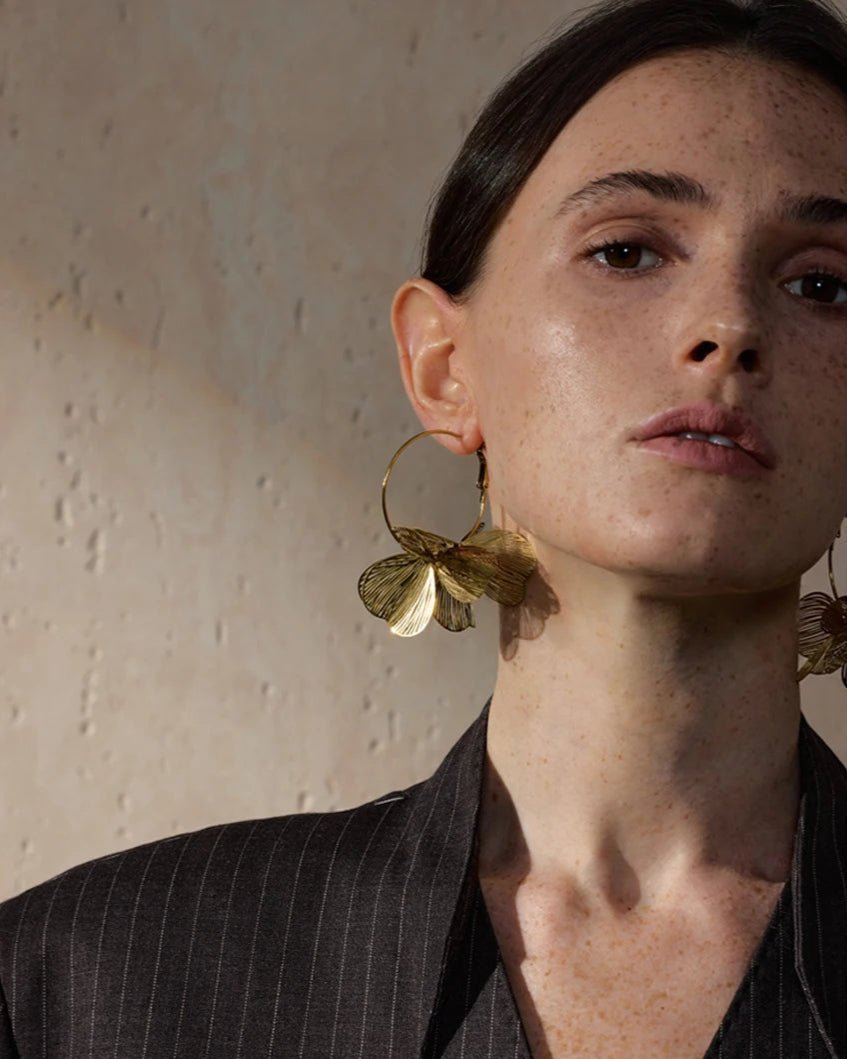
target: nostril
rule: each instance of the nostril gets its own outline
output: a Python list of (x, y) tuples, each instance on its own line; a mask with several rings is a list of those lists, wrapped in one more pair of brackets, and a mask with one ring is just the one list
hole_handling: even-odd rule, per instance
[[(745, 349), (739, 356), (739, 362), (744, 370), (749, 373), (755, 371), (757, 364), (757, 352), (753, 349)], [(717, 343), (706, 341), (702, 341), (695, 349), (692, 355), (694, 360), (701, 363), (709, 354), (718, 349)]]
[(756, 361), (756, 353), (752, 350), (744, 350), (740, 357), (740, 361), (745, 371), (750, 372), (755, 371)]
[(745, 372), (755, 372), (759, 359), (756, 355), (755, 349), (744, 349), (744, 351), (739, 359)]
[(703, 341), (696, 348), (693, 355), (695, 360), (699, 362), (703, 361), (709, 353), (717, 349), (717, 345), (713, 342)]

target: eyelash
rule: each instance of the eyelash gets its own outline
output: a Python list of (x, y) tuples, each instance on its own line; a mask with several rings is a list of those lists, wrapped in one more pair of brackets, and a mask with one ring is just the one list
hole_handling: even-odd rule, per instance
[[(649, 244), (636, 240), (613, 239), (615, 240), (606, 240), (586, 249), (583, 256), (590, 260), (600, 253), (618, 247), (636, 247), (649, 250), (654, 253), (659, 254)], [(629, 279), (639, 275), (648, 274), (657, 270), (658, 266), (654, 266), (644, 269), (623, 269), (595, 263), (595, 267), (607, 273), (614, 273), (616, 278)], [(838, 282), (847, 291), (847, 278), (839, 274), (826, 269), (812, 268), (797, 278), (805, 278), (809, 276), (820, 276)], [(795, 296), (810, 303), (813, 308), (831, 312), (844, 312), (847, 308), (847, 302), (828, 304), (824, 302), (817, 302), (813, 299), (805, 298)]]

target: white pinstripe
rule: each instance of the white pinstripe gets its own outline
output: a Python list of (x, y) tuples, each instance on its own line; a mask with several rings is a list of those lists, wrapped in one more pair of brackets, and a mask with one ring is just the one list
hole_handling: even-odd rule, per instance
[(214, 842), (207, 858), (200, 884), (196, 901), (189, 943), (184, 981), (172, 1056), (172, 1059), (177, 1059), (178, 1050), (182, 1024), (184, 1016), (191, 962), (193, 951), (200, 908), (208, 871), (215, 852), (222, 836), (230, 825), (223, 825), (218, 831)]
[(359, 1053), (359, 1059), (363, 1058), (371, 978), (371, 970), (379, 902), (387, 870), (401, 846), (406, 833), (414, 817), (414, 812), (410, 812), (395, 846), (391, 854), (383, 865), (374, 899), (371, 931), (365, 975), (365, 989), (362, 1010), (362, 1018)]
[(352, 915), (353, 904), (361, 871), (371, 846), (376, 836), (390, 812), (392, 803), (387, 806), (372, 832), (360, 859), (354, 877), (349, 898), (338, 978), (338, 986), (329, 1059), (334, 1059), (341, 999), (350, 923)]
[(24, 921), (27, 913), (30, 901), (32, 895), (32, 891), (28, 891), (16, 930), (15, 939), (13, 947), (12, 970), (11, 1019), (14, 1023), (16, 1012), (17, 988), (17, 971), (19, 940)]
[(165, 927), (175, 879), (184, 855), (195, 835), (189, 834), (183, 844), (171, 875), (163, 909), (162, 920), (160, 926), (156, 958), (153, 971), (151, 991), (145, 1028), (141, 1059), (146, 1059), (148, 1044), (158, 980), (161, 957), (165, 933)]
[(209, 1021), (206, 1045), (204, 1056), (208, 1057), (211, 1044), (217, 1000), (219, 989), (225, 942), (227, 933), (233, 895), (237, 877), (246, 849), (258, 826), (258, 821), (255, 821), (241, 848), (233, 873), (228, 896), (221, 936), (213, 995)]
[(116, 868), (109, 887), (101, 921), (95, 965), (94, 981), (92, 997), (90, 1026), (89, 1049), (89, 1059), (93, 1059), (94, 1053), (93, 1047), (95, 1028), (95, 1017), (100, 965), (105, 927), (110, 902), (115, 883), (125, 860), (126, 855), (122, 854), (117, 860)]
[(499, 963), (492, 976), (493, 980), (490, 1009), (489, 1022), (489, 1032), (488, 1059), (494, 1059), (493, 1052), (493, 1046), (495, 1019), (497, 986), (499, 981)]
[(348, 816), (334, 846), (327, 872), (315, 934), (311, 963), (310, 974), (303, 1017), (303, 1025), (298, 1055), (299, 1059), (303, 1057), (308, 1026), (311, 1001), (315, 978), (317, 957), (326, 903), (333, 870), (341, 842), (357, 810), (353, 810)]
[(42, 929), (41, 954), (42, 986), (42, 1059), (47, 1059), (47, 996), (48, 992), (47, 985), (47, 955), (46, 951), (48, 926), (56, 896), (60, 889), (65, 876), (60, 876), (53, 889)]
[(248, 1004), (250, 993), (260, 917), (264, 902), (269, 875), (273, 860), (280, 842), (291, 823), (292, 818), (288, 817), (284, 822), (273, 843), (263, 877), (253, 930), (248, 968), (245, 984), (244, 1001), (242, 1009), (242, 1018), (240, 1027), (236, 1059), (240, 1059), (242, 1050)]
[(755, 1059), (755, 1039), (754, 1035), (755, 1015), (755, 973), (751, 977), (749, 985), (750, 1007), (748, 1027), (749, 1029), (749, 1044), (748, 1053), (749, 1059)]
[(122, 1025), (122, 1016), (125, 1000), (128, 971), (134, 935), (135, 926), (140, 898), (149, 869), (162, 843), (158, 842), (153, 848), (147, 860), (134, 900), (126, 951), (117, 1019), (117, 1025), (114, 1055), (114, 1059), (118, 1059), (118, 1052)]
[(473, 972), (473, 965), (476, 936), (476, 931), (479, 903), (479, 897), (474, 905), (471, 921), (468, 958), (468, 965), (465, 986), (465, 997), (464, 1006), (465, 1016), (462, 1022), (462, 1030), (460, 1054), (460, 1059), (465, 1059), (468, 1020), (467, 1016), (470, 1010), (470, 991)]
[[(86, 875), (76, 901), (71, 925), (69, 941), (69, 966), (70, 970), (69, 991), (69, 1001), (70, 1023), (73, 1028), (76, 1021), (74, 1016), (75, 998), (75, 984), (74, 951), (75, 934), (78, 915), (86, 888), (95, 866), (97, 862), (92, 862)], [(68, 1043), (68, 1059), (73, 1059), (73, 1054), (75, 1034), (71, 1032)]]
[(316, 819), (303, 844), (298, 862), (292, 889), (286, 924), (276, 990), (274, 1009), (267, 1054), (269, 1059), (272, 1055), (279, 1015), (279, 1005), (291, 922), (304, 858), (311, 839), (323, 819), (319, 814)]

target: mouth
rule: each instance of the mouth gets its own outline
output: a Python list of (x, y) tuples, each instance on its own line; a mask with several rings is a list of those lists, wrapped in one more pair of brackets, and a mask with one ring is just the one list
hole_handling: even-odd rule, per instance
[[(777, 464), (775, 451), (769, 440), (755, 421), (746, 412), (707, 402), (672, 409), (651, 418), (636, 429), (632, 440), (642, 443), (638, 447), (680, 456), (679, 462), (687, 462), (688, 456), (700, 455), (700, 461), (715, 469), (747, 469), (751, 464), (765, 470), (772, 470)], [(659, 446), (653, 442), (666, 442)]]

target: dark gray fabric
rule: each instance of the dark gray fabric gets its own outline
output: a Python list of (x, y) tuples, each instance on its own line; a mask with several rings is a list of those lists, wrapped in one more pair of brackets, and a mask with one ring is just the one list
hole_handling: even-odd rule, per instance
[[(346, 812), (298, 815), (212, 827), (82, 864), (0, 905), (0, 1059), (254, 1059), (271, 1056), (298, 1059), (531, 1059), (476, 877), (474, 847), (489, 702), (431, 779)], [(791, 877), (705, 1059), (847, 1059), (847, 771), (803, 718), (799, 731), (802, 785), (800, 816)]]

